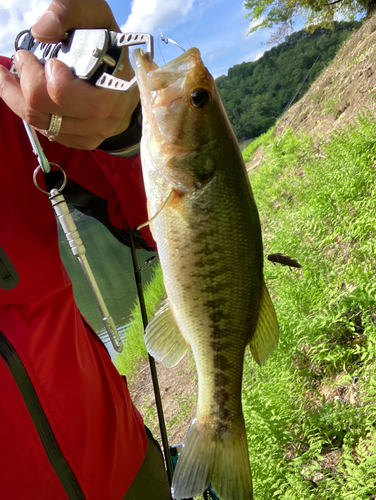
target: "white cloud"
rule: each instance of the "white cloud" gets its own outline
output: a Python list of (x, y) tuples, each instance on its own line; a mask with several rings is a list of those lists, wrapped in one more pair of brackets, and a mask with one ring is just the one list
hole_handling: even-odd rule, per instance
[(44, 12), (50, 3), (50, 0), (0, 0), (0, 55), (11, 56), (14, 52), (14, 41), (18, 33), (23, 30), (31, 27)]
[(184, 22), (184, 18), (191, 10), (195, 0), (133, 0), (131, 13), (126, 23), (121, 28), (123, 32), (140, 31), (152, 33), (161, 29), (169, 27), (173, 24), (179, 24)]
[(261, 16), (261, 17), (249, 23), (247, 27), (242, 33), (242, 40), (245, 40), (251, 37), (257, 33), (255, 32), (254, 32), (250, 34), (249, 33), (250, 30), (257, 25), (258, 25), (264, 20), (264, 16)]
[[(249, 54), (249, 55), (243, 58), (241, 62), (249, 62), (256, 61), (261, 58), (266, 50), (267, 49), (257, 49), (253, 51)], [(240, 64), (240, 61), (239, 62)]]
[(210, 52), (209, 52), (204, 55), (206, 61), (207, 60), (208, 62), (212, 62), (219, 57), (221, 57), (226, 50), (227, 50), (227, 46), (225, 45), (223, 46), (213, 48)]

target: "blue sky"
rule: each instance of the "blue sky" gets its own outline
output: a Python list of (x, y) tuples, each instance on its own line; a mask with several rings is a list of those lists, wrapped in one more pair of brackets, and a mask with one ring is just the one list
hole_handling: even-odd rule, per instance
[(160, 32), (166, 38), (173, 39), (185, 48), (194, 46), (200, 49), (204, 62), (215, 78), (226, 73), (230, 67), (244, 61), (251, 61), (259, 57), (267, 48), (263, 43), (267, 42), (269, 33), (265, 30), (247, 36), (249, 29), (249, 20), (245, 18), (247, 12), (244, 8), (242, 0), (134, 0), (131, 4), (122, 0), (108, 0), (110, 5), (123, 30), (145, 30), (153, 34), (155, 41), (155, 60), (158, 65), (163, 64), (163, 57), (167, 61), (181, 54), (181, 50), (174, 45), (166, 44), (160, 40)]
[[(226, 73), (229, 68), (238, 63), (255, 60), (268, 48), (264, 44), (268, 39), (269, 33), (265, 30), (247, 36), (249, 21), (245, 18), (246, 12), (240, 0), (134, 0), (107, 0), (121, 28), (128, 31), (136, 30), (150, 32), (155, 38), (155, 61), (160, 65), (172, 59), (181, 54), (181, 50), (172, 44), (166, 44), (160, 40), (160, 34), (177, 42), (186, 49), (192, 46), (199, 47), (204, 62), (215, 78)], [(14, 40), (18, 32), (31, 26), (46, 9), (50, 2), (46, 0), (0, 0), (0, 54), (10, 56), (13, 52)]]

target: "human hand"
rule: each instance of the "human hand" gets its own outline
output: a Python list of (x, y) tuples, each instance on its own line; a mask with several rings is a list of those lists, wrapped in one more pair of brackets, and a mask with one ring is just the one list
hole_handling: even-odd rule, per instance
[[(79, 149), (93, 149), (107, 138), (118, 134), (127, 129), (133, 112), (139, 101), (138, 88), (128, 92), (120, 92), (98, 88), (85, 81), (75, 78), (70, 69), (58, 59), (49, 59), (43, 67), (34, 55), (22, 50), (16, 53), (14, 58), (19, 78), (0, 65), (0, 96), (13, 111), (28, 123), (45, 134), (49, 126), (51, 114), (63, 116), (60, 132), (55, 140), (61, 144)], [(107, 3), (103, 0), (53, 0), (45, 13), (32, 28), (33, 36), (42, 42), (56, 43), (62, 39), (65, 32), (71, 29), (102, 28), (116, 31), (120, 30)], [(133, 77), (133, 70), (130, 64), (127, 49), (125, 49), (123, 61), (124, 69), (115, 76), (128, 81)]]

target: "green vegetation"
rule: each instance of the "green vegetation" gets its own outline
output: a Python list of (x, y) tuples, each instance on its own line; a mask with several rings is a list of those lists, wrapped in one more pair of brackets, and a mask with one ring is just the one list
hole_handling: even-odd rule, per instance
[(262, 165), (250, 179), (261, 216), (266, 254), (279, 252), (297, 259), (303, 266), (302, 271), (265, 263), (266, 281), (273, 297), (280, 326), (280, 345), (264, 367), (258, 367), (248, 354), (245, 365), (243, 407), (246, 421), (256, 497), (260, 500), (274, 498), (290, 500), (329, 499), (365, 500), (376, 497), (376, 312), (375, 305), (376, 283), (375, 270), (376, 202), (375, 181), (376, 141), (374, 134), (376, 119), (369, 116), (360, 116), (357, 125), (335, 133), (327, 143), (315, 149), (309, 137), (297, 137), (288, 130), (281, 141), (269, 132), (250, 145), (244, 153), (247, 160), (260, 143), (266, 156)]
[[(302, 270), (291, 269), (265, 261), (265, 277), (275, 305), (280, 327), (280, 344), (264, 367), (258, 367), (248, 351), (245, 363), (243, 390), (243, 408), (248, 434), (249, 449), (253, 472), (255, 496), (258, 500), (280, 499), (289, 500), (367, 500), (376, 498), (376, 279), (375, 273), (376, 237), (376, 208), (375, 170), (376, 158), (375, 117), (361, 115), (357, 124), (333, 133), (329, 141), (317, 147), (308, 136), (296, 137), (289, 129), (281, 138), (274, 138), (272, 129), (252, 143), (243, 154), (248, 161), (258, 146), (262, 145), (265, 156), (262, 166), (252, 175), (251, 180), (262, 221), (265, 254), (280, 252), (298, 260), (303, 266)], [(147, 295), (152, 297), (150, 309), (156, 308), (163, 294), (161, 274), (159, 270), (154, 281), (147, 291)], [(142, 325), (137, 333), (129, 335), (125, 350), (142, 340)], [(172, 419), (171, 426), (187, 413), (187, 403), (183, 398), (180, 402), (181, 413)], [(149, 407), (146, 416), (150, 424), (155, 419), (154, 409)], [(119, 368), (126, 353), (116, 359)], [(127, 370), (135, 366), (131, 355)]]
[[(126, 334), (123, 352), (115, 358), (115, 365), (120, 373), (125, 375), (129, 378), (137, 372), (139, 361), (147, 358), (147, 353), (144, 341), (144, 331), (142, 318), (138, 298), (135, 304), (131, 311), (131, 322)], [(150, 319), (166, 295), (164, 287), (160, 265), (155, 267), (153, 279), (144, 287), (144, 292), (148, 318)]]
[(240, 141), (256, 137), (265, 132), (274, 124), (298, 89), (310, 69), (314, 65), (307, 79), (300, 89), (297, 99), (303, 95), (325, 67), (329, 64), (345, 41), (359, 23), (335, 23), (333, 31), (318, 29), (312, 34), (304, 30), (294, 33), (283, 43), (264, 53), (261, 58), (253, 62), (244, 62), (229, 69), (228, 76), (222, 76), (216, 79), (216, 83), (235, 134)]
[(306, 28), (313, 31), (318, 27), (329, 27), (333, 25), (335, 19), (343, 19), (348, 21), (352, 21), (368, 14), (375, 8), (375, 0), (335, 0), (331, 1), (299, 0), (245, 0), (244, 6), (249, 12), (246, 17), (250, 19), (251, 24), (249, 33), (266, 28), (275, 28), (272, 39), (277, 39), (292, 30), (295, 22), (304, 22)]

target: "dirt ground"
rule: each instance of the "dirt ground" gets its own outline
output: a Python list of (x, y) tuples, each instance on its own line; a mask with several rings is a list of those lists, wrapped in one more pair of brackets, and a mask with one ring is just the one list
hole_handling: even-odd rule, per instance
[(283, 117), (276, 129), (276, 134), (280, 135), (284, 130), (286, 126), (291, 126), (296, 131), (301, 130), (311, 135), (324, 139), (330, 131), (339, 127), (345, 122), (352, 122), (361, 110), (376, 111), (376, 15), (368, 20), (363, 22), (362, 26), (353, 34), (338, 53), (333, 62), (313, 84), (309, 90)]
[[(158, 380), (169, 441), (169, 445), (175, 445), (183, 442), (195, 412), (197, 396), (197, 384), (195, 370), (191, 356), (188, 352), (178, 365), (172, 368), (166, 368), (160, 363), (156, 363), (157, 367)], [(160, 435), (153, 388), (151, 374), (148, 360), (141, 364), (137, 374), (129, 383), (129, 388), (132, 399), (135, 405), (140, 412), (144, 419), (145, 424), (151, 429), (156, 438), (160, 440)]]

